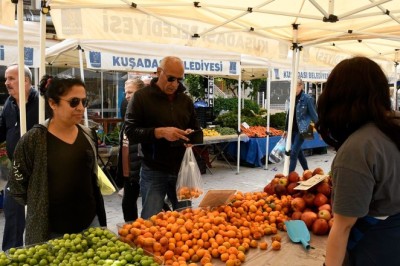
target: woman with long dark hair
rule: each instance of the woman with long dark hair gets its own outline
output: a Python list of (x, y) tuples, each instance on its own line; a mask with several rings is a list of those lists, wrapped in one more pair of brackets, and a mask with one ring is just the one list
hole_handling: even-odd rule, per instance
[(366, 57), (356, 57), (349, 59), (345, 59), (335, 67), (329, 76), (324, 90), (319, 98), (317, 110), (319, 119), (316, 126), (324, 141), (336, 149), (337, 153), (333, 161), (331, 170), (333, 183), (333, 202), (334, 222), (328, 238), (326, 257), (326, 265), (400, 265), (400, 252), (397, 244), (400, 240), (400, 117), (399, 113), (391, 109), (390, 95), (388, 81), (384, 73), (378, 64)]
[(27, 206), (26, 229), (26, 245), (43, 242), (66, 233), (77, 233), (91, 226), (106, 226), (106, 217), (103, 199), (97, 183), (97, 139), (96, 134), (88, 128), (80, 124), (83, 118), (84, 111), (88, 103), (85, 86), (82, 80), (78, 78), (63, 76), (53, 77), (45, 75), (40, 83), (40, 93), (45, 96), (46, 106), (51, 117), (42, 124), (35, 125), (32, 129), (22, 136), (16, 147), (14, 163), (10, 180), (10, 194), (19, 202)]

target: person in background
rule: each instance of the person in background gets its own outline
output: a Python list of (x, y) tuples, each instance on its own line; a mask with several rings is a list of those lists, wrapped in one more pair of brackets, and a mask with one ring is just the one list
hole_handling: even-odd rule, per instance
[(95, 132), (80, 124), (88, 103), (85, 86), (81, 79), (67, 76), (59, 76), (53, 77), (45, 75), (40, 82), (40, 93), (45, 96), (46, 106), (51, 117), (42, 124), (38, 124), (22, 136), (16, 147), (14, 155), (14, 163), (9, 183), (10, 193), (20, 204), (27, 205), (25, 244), (28, 245), (47, 241), (52, 238), (59, 237), (66, 233), (77, 233), (91, 226), (106, 226), (106, 216), (103, 199), (97, 181), (97, 137)]
[(145, 76), (143, 77), (142, 78), (143, 83), (144, 81), (145, 86), (146, 86), (150, 85), (152, 78), (151, 76)]
[(334, 147), (337, 152), (331, 167), (331, 172), (333, 184), (333, 204), (334, 222), (328, 238), (326, 250), (326, 265), (330, 266), (341, 265), (400, 265), (400, 254), (398, 244), (400, 237), (400, 113), (391, 109), (391, 103), (388, 82), (385, 74), (377, 63), (365, 57), (354, 57), (340, 62), (332, 71), (329, 76), (325, 87), (318, 100), (318, 109), (319, 120), (316, 124), (316, 128), (326, 143)]
[[(318, 119), (313, 98), (309, 95), (304, 92), (304, 84), (302, 80), (298, 79), (296, 88), (295, 109), (293, 120), (291, 144), (290, 162), (289, 167), (289, 173), (295, 171), (298, 159), (303, 169), (304, 170), (308, 170), (308, 164), (301, 147), (304, 142), (302, 133), (306, 133), (312, 120), (315, 123)], [(286, 123), (285, 132), (283, 137), (286, 137), (288, 128), (288, 114), (286, 117)]]
[(187, 135), (196, 129), (200, 129), (192, 100), (184, 93), (185, 89), (181, 82), (184, 76), (184, 65), (179, 57), (169, 56), (162, 59), (157, 70), (158, 77), (152, 80), (150, 86), (138, 91), (128, 105), (125, 121), (126, 125), (125, 131), (130, 143), (141, 143), (143, 155), (140, 177), (140, 183), (143, 209), (140, 217), (147, 219), (162, 210), (166, 194), (175, 210), (187, 206), (190, 202), (178, 202), (176, 192), (177, 177), (186, 147), (182, 144), (178, 145), (175, 141), (189, 141)]
[[(139, 181), (140, 177), (139, 173), (141, 164), (139, 156), (139, 148), (140, 144), (134, 143), (130, 144), (125, 133), (125, 124), (122, 124), (120, 132), (120, 145), (118, 161), (117, 174), (118, 178), (123, 180), (122, 207), (124, 219), (126, 222), (136, 220), (138, 217), (138, 211), (137, 202), (140, 192), (140, 186)], [(146, 86), (142, 80), (135, 78), (137, 79), (128, 79), (125, 83), (125, 98), (128, 103), (136, 92)]]
[[(20, 129), (19, 86), (19, 80), (18, 65), (14, 64), (7, 67), (5, 74), (5, 85), (8, 91), (9, 95), (4, 105), (3, 110), (0, 116), (0, 142), (6, 141), (6, 148), (8, 157), (12, 162), (15, 147), (21, 135)], [(4, 190), (4, 200), (3, 205), (5, 220), (2, 247), (3, 250), (8, 250), (9, 248), (23, 246), (23, 236), (25, 228), (25, 207), (14, 200), (14, 198), (9, 196), (7, 184)], [(33, 125), (38, 123), (39, 103), (39, 92), (32, 87), (32, 74), (28, 67), (24, 65), (24, 82), (26, 107), (26, 126), (27, 130), (31, 129)]]

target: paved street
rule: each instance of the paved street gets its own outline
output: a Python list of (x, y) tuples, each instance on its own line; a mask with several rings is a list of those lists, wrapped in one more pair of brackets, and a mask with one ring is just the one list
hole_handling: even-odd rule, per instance
[[(236, 168), (233, 172), (226, 163), (221, 161), (213, 161), (212, 169), (213, 175), (208, 172), (202, 176), (203, 180), (203, 186), (206, 191), (213, 189), (235, 189), (245, 192), (258, 191), (262, 190), (267, 183), (273, 178), (276, 173), (281, 173), (283, 168), (283, 163), (276, 165), (270, 164), (267, 170), (263, 168), (258, 168), (240, 167), (240, 172), (236, 175)], [(119, 223), (124, 222), (122, 213), (121, 204), (122, 199), (116, 192), (113, 195), (104, 197), (106, 208), (108, 224), (108, 228), (116, 233), (117, 229), (116, 224)], [(314, 155), (307, 157), (309, 168), (313, 169), (320, 166), (325, 172), (329, 171), (332, 160), (334, 156), (334, 151), (328, 149), (327, 154), (318, 155)], [(0, 241), (2, 241), (4, 224), (4, 214), (0, 212)], [(194, 207), (198, 206), (202, 198), (201, 197), (193, 202)], [(298, 162), (297, 170), (300, 174), (303, 172)], [(139, 208), (141, 211), (141, 197), (138, 201)]]

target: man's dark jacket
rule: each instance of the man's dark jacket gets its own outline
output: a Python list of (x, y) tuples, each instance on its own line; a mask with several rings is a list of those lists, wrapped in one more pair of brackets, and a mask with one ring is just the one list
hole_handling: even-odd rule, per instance
[[(15, 97), (9, 96), (6, 101), (4, 105), (3, 110), (0, 116), (0, 143), (6, 141), (6, 147), (8, 156), (12, 161), (15, 147), (20, 138), (20, 110), (18, 106)], [(38, 123), (39, 94), (35, 89), (31, 88), (29, 93), (28, 100), (26, 104), (26, 126), (27, 130), (31, 129), (34, 125)]]
[(156, 85), (157, 79), (153, 79), (150, 86), (136, 92), (134, 98), (129, 102), (125, 119), (126, 128), (125, 131), (128, 137), (130, 143), (141, 143), (143, 155), (143, 163), (154, 170), (163, 171), (172, 174), (177, 174), (185, 151), (184, 144), (177, 145), (165, 139), (156, 139), (154, 133), (155, 128), (162, 127), (175, 127), (184, 130), (191, 128), (195, 130), (200, 128), (196, 115), (193, 102), (188, 96), (184, 94), (185, 87), (180, 83), (173, 100), (169, 100), (166, 94)]

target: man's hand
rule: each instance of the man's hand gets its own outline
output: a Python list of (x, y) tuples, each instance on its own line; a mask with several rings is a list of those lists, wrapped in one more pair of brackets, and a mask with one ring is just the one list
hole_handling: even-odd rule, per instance
[(194, 130), (189, 129), (185, 130), (182, 130), (178, 128), (174, 127), (162, 127), (160, 128), (156, 128), (154, 132), (155, 136), (157, 139), (164, 138), (169, 141), (176, 141), (181, 139), (185, 141), (189, 141), (189, 139), (185, 136), (187, 135), (193, 131)]

